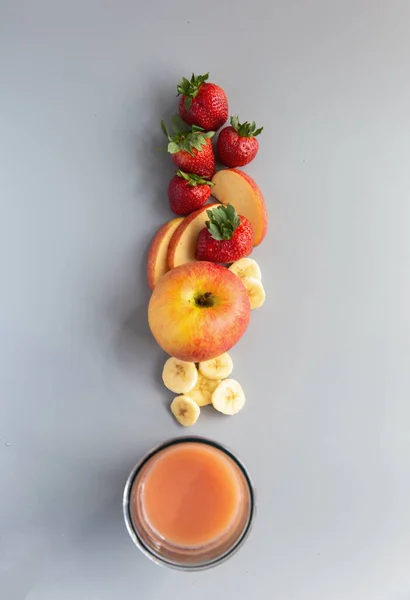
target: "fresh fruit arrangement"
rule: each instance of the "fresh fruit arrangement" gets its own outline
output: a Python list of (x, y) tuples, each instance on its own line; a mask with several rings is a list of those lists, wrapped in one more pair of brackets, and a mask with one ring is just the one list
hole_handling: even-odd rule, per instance
[[(210, 405), (223, 414), (234, 415), (245, 405), (245, 395), (239, 383), (230, 377), (233, 367), (232, 359), (227, 353), (240, 339), (249, 325), (251, 311), (262, 306), (266, 298), (259, 266), (250, 255), (266, 236), (268, 221), (266, 204), (261, 190), (251, 177), (238, 168), (247, 165), (256, 157), (259, 147), (257, 138), (264, 130), (253, 122), (240, 122), (238, 116), (233, 116), (225, 127), (229, 113), (226, 93), (220, 86), (208, 81), (210, 75), (192, 75), (191, 79), (183, 78), (176, 87), (179, 98), (178, 113), (172, 117), (170, 133), (163, 119), (160, 126), (168, 141), (167, 149), (177, 169), (168, 186), (169, 207), (177, 217), (162, 225), (154, 237), (149, 248), (147, 262), (147, 280), (152, 293), (148, 308), (149, 327), (158, 344), (170, 357), (165, 364), (162, 375), (165, 386), (176, 395), (171, 404), (171, 412), (182, 426), (191, 426), (199, 419), (201, 408)], [(215, 172), (216, 155), (227, 168)], [(220, 133), (214, 149), (211, 139), (221, 127)]]

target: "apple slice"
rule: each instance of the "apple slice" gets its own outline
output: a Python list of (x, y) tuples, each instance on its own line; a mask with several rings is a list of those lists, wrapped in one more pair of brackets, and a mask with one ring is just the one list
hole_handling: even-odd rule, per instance
[(187, 216), (175, 231), (169, 243), (168, 252), (168, 267), (171, 269), (186, 263), (196, 262), (195, 256), (195, 252), (197, 240), (200, 231), (205, 227), (205, 223), (208, 219), (207, 211), (218, 203), (210, 203), (201, 207)]
[(211, 190), (212, 195), (218, 200), (225, 205), (229, 204), (233, 205), (239, 215), (243, 215), (252, 223), (254, 231), (254, 238), (253, 245), (256, 246), (260, 244), (266, 235), (267, 229), (267, 211), (265, 202), (262, 193), (254, 180), (248, 175), (237, 169), (225, 169), (217, 172), (212, 179), (214, 185)]
[(170, 240), (175, 231), (185, 218), (183, 217), (178, 217), (164, 224), (155, 235), (150, 245), (147, 258), (147, 278), (150, 289), (153, 290), (160, 277), (168, 271), (167, 253)]

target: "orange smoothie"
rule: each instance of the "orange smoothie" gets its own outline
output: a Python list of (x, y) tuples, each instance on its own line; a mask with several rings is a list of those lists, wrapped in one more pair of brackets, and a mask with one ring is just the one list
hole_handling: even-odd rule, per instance
[(253, 488), (247, 471), (235, 456), (218, 444), (202, 438), (185, 437), (170, 441), (152, 451), (135, 467), (128, 480), (124, 492), (124, 516), (129, 533), (139, 549), (156, 563), (185, 570), (198, 570), (218, 564), (233, 554), (247, 537), (254, 514), (254, 501)]
[(218, 538), (229, 529), (236, 517), (240, 501), (241, 489), (235, 468), (221, 451), (210, 446), (196, 443), (188, 443), (169, 447), (160, 454), (145, 477), (142, 498), (142, 510), (147, 521), (160, 537), (175, 545), (197, 547), (208, 543)]

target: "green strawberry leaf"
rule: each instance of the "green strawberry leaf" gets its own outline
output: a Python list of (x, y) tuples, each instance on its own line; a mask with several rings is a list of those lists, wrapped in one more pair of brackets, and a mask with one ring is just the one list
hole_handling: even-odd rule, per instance
[(187, 173), (181, 170), (177, 170), (176, 173), (177, 176), (187, 181), (188, 185), (191, 186), (195, 187), (198, 185), (207, 185), (211, 187), (211, 186), (216, 185), (208, 179), (204, 177), (201, 177), (195, 174), (193, 174)]
[(226, 206), (222, 205), (214, 208), (207, 211), (207, 214), (210, 220), (206, 222), (206, 226), (212, 237), (216, 240), (220, 241), (224, 240), (226, 241), (231, 239), (235, 231), (240, 224), (240, 219), (236, 212), (235, 208), (229, 204)]
[(238, 216), (234, 207), (230, 204), (229, 203), (226, 207), (226, 211), (225, 212), (226, 216), (226, 220), (230, 223), (232, 223), (235, 230), (238, 226), (239, 226), (240, 222), (239, 216)]
[(170, 143), (168, 145), (168, 152), (174, 154), (179, 151), (182, 150), (191, 154), (194, 155), (193, 149), (200, 152), (207, 143), (207, 139), (213, 136), (215, 132), (204, 132), (202, 128), (195, 126), (187, 129), (186, 126), (178, 114), (172, 117), (172, 124), (174, 133), (171, 137), (163, 120), (161, 123), (162, 130), (167, 137)]
[(173, 130), (175, 134), (180, 134), (186, 131), (187, 131), (187, 126), (186, 124), (178, 114), (174, 114), (171, 119), (172, 127)]
[(212, 223), (213, 223), (221, 227), (224, 221), (224, 217), (223, 213), (219, 211), (219, 207), (213, 209), (207, 210), (207, 214)]
[(225, 226), (222, 229), (222, 233), (223, 239), (227, 241), (231, 239), (232, 235), (232, 232), (230, 228)]
[(215, 225), (208, 221), (207, 220), (206, 225), (213, 239), (217, 240), (218, 241), (222, 241), (224, 238), (219, 228)]
[(191, 143), (194, 148), (200, 152), (203, 145), (203, 143), (201, 143), (201, 140), (198, 135), (195, 140), (194, 138)]
[(190, 179), (189, 174), (181, 170), (177, 170), (176, 173), (177, 176), (187, 181), (191, 180)]
[(251, 123), (245, 122), (241, 124), (239, 121), (239, 117), (237, 115), (230, 118), (230, 122), (231, 126), (235, 129), (240, 137), (248, 137), (246, 138), (255, 137), (263, 131), (263, 127), (257, 129), (255, 121)]
[(191, 108), (192, 104), (192, 96), (188, 95), (186, 95), (184, 99), (184, 106), (186, 111), (189, 112)]
[[(177, 95), (183, 95), (186, 97), (190, 97), (192, 102), (192, 98), (195, 98), (198, 93), (201, 86), (209, 77), (209, 73), (197, 76), (192, 73), (191, 80), (183, 77), (177, 86)], [(185, 107), (188, 112), (192, 104), (187, 105), (185, 97)]]
[(161, 120), (161, 128), (163, 132), (169, 140), (169, 134), (166, 126), (164, 120)]
[(168, 145), (167, 149), (170, 154), (174, 154), (180, 151), (180, 147), (174, 142), (170, 142)]
[(232, 116), (230, 120), (231, 126), (237, 131), (239, 127), (239, 119), (238, 115), (234, 115), (236, 116)]
[[(190, 82), (187, 78), (183, 77), (178, 87), (180, 87), (184, 90), (186, 90), (188, 89), (190, 85)], [(185, 92), (180, 92), (183, 93)]]

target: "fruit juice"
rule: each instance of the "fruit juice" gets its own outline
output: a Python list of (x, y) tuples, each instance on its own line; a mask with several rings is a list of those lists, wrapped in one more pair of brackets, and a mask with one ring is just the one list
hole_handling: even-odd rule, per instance
[(244, 539), (253, 515), (253, 494), (249, 478), (244, 468), (235, 457), (216, 444), (197, 438), (183, 438), (166, 444), (154, 451), (136, 467), (127, 484), (124, 497), (125, 519), (131, 536), (138, 547), (153, 560), (181, 568), (201, 568), (205, 565), (216, 564), (232, 551)]
[(202, 444), (189, 443), (169, 448), (160, 455), (147, 474), (144, 484), (142, 503), (146, 519), (159, 535), (175, 545), (184, 546), (200, 546), (215, 540), (223, 534), (234, 521), (238, 510), (241, 490), (236, 472), (221, 452), (213, 447)]

